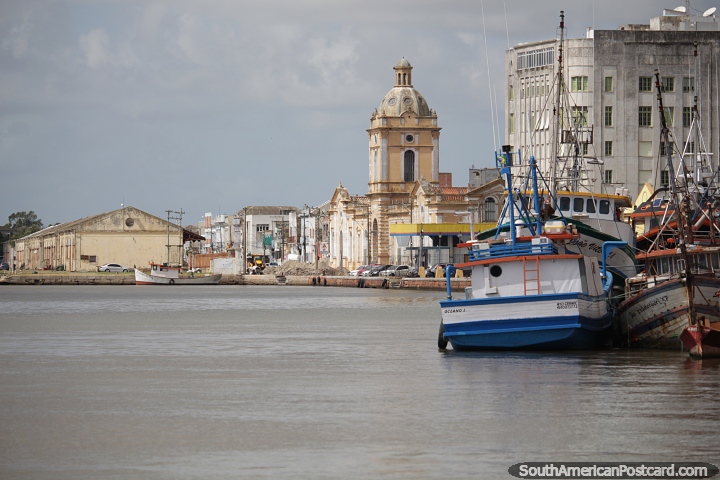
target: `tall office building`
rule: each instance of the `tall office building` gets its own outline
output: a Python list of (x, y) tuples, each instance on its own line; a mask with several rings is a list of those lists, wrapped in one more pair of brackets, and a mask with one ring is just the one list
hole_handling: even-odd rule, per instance
[[(661, 144), (660, 125), (654, 70), (660, 73), (666, 118), (680, 149), (700, 149), (694, 138), (688, 138), (696, 104), (707, 152), (714, 152), (713, 163), (717, 171), (720, 115), (718, 108), (718, 65), (720, 49), (720, 28), (713, 9), (704, 12), (690, 12), (688, 8), (678, 7), (650, 20), (649, 25), (626, 25), (614, 30), (587, 30), (586, 38), (566, 39), (561, 46), (560, 38), (515, 46), (506, 53), (507, 94), (506, 99), (506, 143), (528, 154), (530, 147), (545, 176), (551, 176), (553, 160), (554, 129), (565, 130), (559, 137), (576, 143), (579, 153), (595, 158), (579, 173), (583, 181), (595, 192), (614, 193), (617, 188), (625, 188), (634, 199), (645, 184), (667, 183), (670, 174), (659, 157), (666, 147)], [(553, 89), (561, 53), (563, 73), (569, 95), (574, 102), (570, 112), (553, 111)], [(573, 135), (566, 134), (574, 123), (576, 127)], [(559, 120), (562, 113), (566, 113), (569, 120)]]

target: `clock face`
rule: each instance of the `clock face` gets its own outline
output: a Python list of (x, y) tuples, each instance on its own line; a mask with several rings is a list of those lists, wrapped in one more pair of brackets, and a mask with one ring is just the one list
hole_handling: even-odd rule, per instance
[(395, 105), (397, 101), (398, 100), (394, 97), (393, 97), (389, 99), (388, 104), (391, 106)]
[(410, 134), (406, 135), (406, 140), (408, 143), (412, 143), (414, 140), (414, 136)]

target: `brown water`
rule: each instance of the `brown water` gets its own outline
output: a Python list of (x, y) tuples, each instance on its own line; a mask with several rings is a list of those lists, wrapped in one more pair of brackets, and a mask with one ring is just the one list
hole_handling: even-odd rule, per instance
[(522, 461), (698, 461), (718, 464), (720, 457), (720, 361), (692, 361), (679, 352), (609, 350), (583, 353), (465, 353), (436, 350), (440, 300), (445, 293), (321, 287), (263, 287), (7, 286), (0, 288), (0, 479), (59, 479), (358, 478), (509, 478), (507, 467)]

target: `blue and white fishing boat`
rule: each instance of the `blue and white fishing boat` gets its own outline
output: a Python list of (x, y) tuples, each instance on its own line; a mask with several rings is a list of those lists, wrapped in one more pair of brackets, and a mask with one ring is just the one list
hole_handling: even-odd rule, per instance
[[(468, 242), (465, 246), (469, 247), (468, 261), (455, 267), (472, 269), (472, 285), (465, 290), (465, 298), (453, 300), (451, 292), (452, 266), (446, 272), (448, 299), (440, 302), (442, 317), (437, 347), (444, 349), (449, 341), (455, 350), (540, 349), (583, 349), (601, 346), (609, 341), (612, 323), (612, 308), (609, 302), (612, 274), (601, 267), (596, 257), (582, 254), (574, 243), (580, 237), (572, 225), (559, 220), (543, 221), (538, 213), (528, 209), (529, 201), (519, 189), (513, 189), (510, 148), (504, 146), (502, 154), (496, 154), (496, 163), (504, 179), (508, 198), (505, 209), (514, 228), (504, 232), (498, 229), (495, 238)], [(533, 156), (527, 166), (531, 174), (534, 205), (541, 205), (538, 190), (537, 166)], [(609, 248), (624, 246), (626, 242), (610, 241), (602, 245), (603, 259), (607, 258)]]

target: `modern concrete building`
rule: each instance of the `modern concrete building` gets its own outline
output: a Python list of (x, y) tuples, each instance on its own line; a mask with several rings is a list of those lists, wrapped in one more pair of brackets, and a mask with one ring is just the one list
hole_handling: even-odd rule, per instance
[[(654, 72), (656, 68), (660, 73), (666, 115), (679, 149), (692, 151), (700, 148), (693, 139), (687, 139), (695, 105), (698, 109), (706, 151), (717, 154), (720, 118), (718, 107), (718, 65), (720, 50), (720, 25), (711, 10), (704, 15), (680, 6), (650, 20), (649, 25), (625, 25), (616, 30), (588, 30), (585, 38), (567, 39), (561, 47), (558, 39), (518, 45), (506, 52), (507, 93), (506, 98), (506, 143), (528, 154), (530, 144), (544, 175), (550, 177), (554, 125), (567, 128), (556, 116), (569, 112), (552, 112), (552, 98), (560, 52), (563, 56), (564, 75), (574, 104), (570, 116), (581, 121), (580, 146), (586, 155), (598, 158), (580, 175), (595, 192), (614, 193), (618, 187), (626, 187), (634, 199), (645, 184), (667, 183), (669, 174), (657, 156), (665, 149), (660, 140), (660, 127)], [(547, 31), (554, 31), (556, 26), (549, 25)]]

